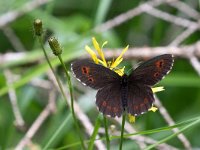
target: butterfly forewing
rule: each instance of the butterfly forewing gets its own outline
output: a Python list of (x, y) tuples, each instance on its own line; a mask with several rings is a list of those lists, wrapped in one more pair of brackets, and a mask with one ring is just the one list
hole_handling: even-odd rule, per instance
[(154, 99), (152, 91), (150, 87), (146, 85), (135, 83), (137, 84), (130, 84), (128, 87), (127, 107), (127, 112), (135, 116), (136, 116), (140, 115), (148, 111), (149, 108), (151, 108), (154, 101)]
[(169, 54), (165, 54), (153, 58), (143, 63), (138, 67), (134, 70), (130, 76), (129, 80), (133, 81), (133, 80), (138, 83), (141, 83), (147, 85), (152, 86), (162, 79), (171, 69), (173, 64), (173, 55)]
[(143, 63), (132, 72), (129, 76), (125, 75), (121, 77), (113, 71), (101, 65), (96, 64), (92, 62), (84, 60), (79, 60), (72, 63), (71, 68), (76, 78), (84, 84), (88, 86), (98, 90), (96, 97), (96, 104), (100, 111), (105, 115), (109, 115), (113, 117), (117, 116), (120, 117), (126, 108), (127, 112), (135, 116), (140, 115), (146, 112), (151, 108), (154, 101), (153, 93), (151, 87), (159, 81), (171, 70), (173, 63), (173, 56), (169, 54), (164, 54), (166, 55), (161, 55), (153, 58)]
[(119, 117), (121, 116), (123, 111), (121, 99), (121, 94), (120, 81), (116, 81), (115, 83), (111, 84), (108, 85), (98, 91), (96, 97), (96, 104), (99, 109), (99, 111), (103, 113), (105, 115), (110, 115), (112, 117), (118, 116)]
[(105, 67), (94, 63), (89, 61), (83, 60), (79, 60), (74, 62), (71, 64), (71, 69), (76, 78), (82, 82), (84, 84), (92, 88), (97, 89), (104, 88), (102, 87), (106, 86), (111, 83), (115, 82), (116, 80), (120, 80), (120, 76), (118, 74), (111, 70)]

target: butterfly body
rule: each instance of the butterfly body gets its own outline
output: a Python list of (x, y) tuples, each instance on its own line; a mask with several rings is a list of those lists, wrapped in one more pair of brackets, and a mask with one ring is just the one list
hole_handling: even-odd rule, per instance
[(127, 100), (128, 96), (127, 98), (128, 88), (128, 76), (125, 74), (124, 74), (121, 79), (121, 93), (122, 91), (121, 97), (122, 105), (124, 112), (127, 106)]
[(119, 76), (117, 73), (110, 69), (98, 64), (96, 64), (90, 61), (83, 60), (79, 60), (72, 63), (71, 66), (72, 71), (76, 78), (84, 84), (94, 89), (97, 89), (98, 91), (96, 95), (96, 104), (100, 111), (104, 114), (113, 117), (117, 116), (120, 117), (124, 111), (126, 111), (131, 114), (136, 116), (147, 112), (149, 108), (151, 108), (154, 101), (153, 93), (151, 87), (159, 81), (171, 70), (173, 63), (173, 56), (170, 54), (164, 54), (166, 55), (161, 55), (153, 58), (145, 62), (140, 65), (129, 75), (124, 74), (123, 76)]

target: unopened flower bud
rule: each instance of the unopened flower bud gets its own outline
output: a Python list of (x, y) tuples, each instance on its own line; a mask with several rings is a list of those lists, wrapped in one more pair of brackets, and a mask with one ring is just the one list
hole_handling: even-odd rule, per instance
[(35, 35), (40, 36), (42, 35), (43, 31), (42, 25), (42, 21), (39, 19), (35, 19), (33, 24), (34, 28)]
[(58, 41), (55, 37), (52, 37), (48, 39), (48, 42), (54, 54), (57, 56), (62, 53), (62, 49)]

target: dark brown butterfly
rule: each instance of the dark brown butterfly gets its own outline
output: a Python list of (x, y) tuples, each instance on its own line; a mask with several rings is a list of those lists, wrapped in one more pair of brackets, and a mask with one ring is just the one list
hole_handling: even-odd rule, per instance
[(124, 110), (133, 115), (137, 116), (147, 112), (149, 108), (151, 108), (154, 101), (153, 93), (151, 87), (163, 78), (172, 69), (173, 61), (173, 55), (169, 54), (165, 54), (153, 58), (141, 64), (129, 75), (124, 74), (123, 76), (120, 76), (115, 72), (101, 65), (93, 63), (94, 62), (84, 60), (80, 60), (76, 61), (71, 64), (71, 68), (76, 78), (84, 84), (94, 89), (97, 89), (98, 91), (96, 95), (96, 104), (100, 111), (105, 115), (109, 115), (112, 117), (118, 116), (119, 118), (122, 114)]

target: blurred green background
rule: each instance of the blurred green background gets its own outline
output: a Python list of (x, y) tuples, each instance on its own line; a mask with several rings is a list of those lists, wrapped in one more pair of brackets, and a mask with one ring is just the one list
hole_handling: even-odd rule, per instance
[[(59, 75), (64, 83), (66, 80), (63, 71), (56, 58), (52, 53), (46, 41), (48, 37), (55, 36), (59, 41), (63, 48), (63, 57), (68, 67), (73, 60), (83, 55), (87, 55), (84, 49), (85, 44), (91, 45), (91, 38), (95, 36), (97, 40), (101, 43), (105, 41), (109, 42), (106, 48), (122, 48), (128, 45), (131, 47), (148, 47), (167, 46), (179, 35), (185, 30), (185, 28), (152, 16), (147, 13), (143, 13), (109, 30), (101, 32), (95, 33), (94, 28), (103, 23), (129, 10), (137, 7), (148, 1), (142, 0), (53, 0), (45, 3), (37, 8), (32, 3), (36, 2), (29, 0), (9, 0), (0, 2), (0, 100), (0, 149), (11, 149), (15, 147), (24, 136), (29, 128), (48, 103), (48, 94), (51, 90), (34, 85), (35, 79), (40, 79), (51, 83), (47, 72), (49, 68), (44, 58), (43, 53), (34, 34), (32, 24), (34, 19), (38, 18), (42, 20), (45, 33), (45, 46)], [(200, 79), (198, 74), (188, 60), (182, 57), (176, 57), (172, 72), (158, 84), (164, 86), (166, 90), (157, 94), (157, 95), (175, 122), (183, 121), (200, 115)], [(58, 91), (56, 94), (56, 108), (54, 113), (50, 114), (32, 139), (32, 145), (28, 145), (28, 149), (34, 148), (39, 149), (45, 146), (64, 121), (68, 119), (62, 130), (49, 146), (52, 148), (57, 148), (75, 143), (79, 140), (72, 118), (69, 116), (70, 112), (68, 107), (66, 108), (65, 102)], [(75, 91), (75, 98), (91, 121), (93, 125), (98, 114), (95, 104), (95, 95), (96, 91), (84, 87), (72, 78)], [(168, 125), (158, 111), (155, 113), (150, 112), (136, 118), (136, 123), (132, 125), (139, 131), (154, 129)], [(25, 122), (25, 126), (22, 130), (15, 126), (15, 119), (8, 94), (7, 78), (5, 74), (7, 68), (12, 74), (19, 109)], [(200, 126), (199, 124), (184, 132), (193, 148), (200, 148)], [(157, 8), (170, 14), (184, 18), (196, 22), (196, 20), (168, 4), (161, 4)], [(180, 45), (194, 45), (200, 38), (200, 32), (197, 30), (183, 41)], [(195, 0), (184, 0), (183, 2), (199, 13), (199, 1)], [(147, 135), (157, 141), (173, 133), (170, 131)], [(176, 137), (167, 142), (178, 149), (185, 149), (182, 144)], [(131, 140), (125, 140), (124, 149), (138, 149), (137, 144)], [(1, 25), (9, 19), (8, 13), (22, 14), (4, 25)], [(109, 119), (109, 124), (115, 124), (118, 131), (120, 129), (119, 125), (113, 119)], [(137, 64), (138, 59), (128, 59), (127, 64)], [(116, 149), (118, 145), (116, 140), (111, 143), (111, 149)], [(82, 125), (81, 130), (85, 139), (89, 139)], [(80, 149), (80, 145), (69, 148), (67, 149)], [(13, 54), (9, 58), (7, 54)], [(26, 10), (31, 8), (31, 12)]]

